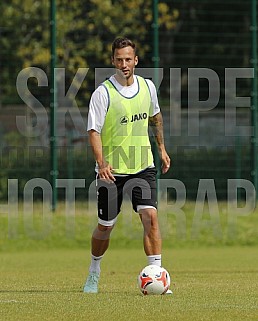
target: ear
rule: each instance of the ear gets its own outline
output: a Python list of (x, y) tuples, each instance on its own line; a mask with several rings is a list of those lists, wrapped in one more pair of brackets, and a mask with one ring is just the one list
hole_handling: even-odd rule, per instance
[(114, 64), (114, 58), (115, 57), (111, 56), (111, 62), (113, 66)]
[(138, 63), (138, 56), (135, 56), (135, 65), (139, 64)]

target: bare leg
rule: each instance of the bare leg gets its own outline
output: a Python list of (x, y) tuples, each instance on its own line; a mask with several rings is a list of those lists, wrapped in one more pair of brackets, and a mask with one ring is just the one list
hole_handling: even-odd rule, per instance
[(143, 238), (144, 245), (144, 249), (147, 256), (150, 255), (156, 255), (161, 254), (161, 250), (162, 244), (160, 232), (158, 219), (157, 214), (157, 210), (156, 210), (152, 208), (147, 208), (139, 211), (139, 214), (143, 225), (144, 231), (144, 240)]
[(110, 235), (113, 228), (113, 226), (108, 227), (100, 224), (98, 224), (98, 225), (94, 231), (92, 236), (91, 243), (91, 252), (94, 256), (98, 257), (103, 255), (108, 248), (109, 245)]
[(98, 225), (94, 231), (92, 236), (91, 243), (91, 252), (92, 250), (91, 262), (89, 270), (89, 274), (83, 289), (83, 292), (88, 293), (97, 293), (98, 291), (98, 285), (100, 274), (100, 263), (103, 255), (107, 249), (109, 245), (109, 242), (110, 234), (113, 228), (113, 226), (107, 227), (100, 224), (98, 224)]

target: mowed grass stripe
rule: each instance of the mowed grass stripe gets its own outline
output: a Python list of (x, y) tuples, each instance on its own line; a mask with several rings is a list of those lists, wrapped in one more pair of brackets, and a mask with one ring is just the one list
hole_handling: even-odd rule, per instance
[(141, 268), (146, 264), (146, 259), (142, 249), (113, 249), (112, 244), (102, 263), (102, 274), (100, 282), (100, 292), (96, 295), (85, 294), (81, 291), (87, 272), (89, 261), (89, 250), (76, 249), (46, 250), (37, 251), (5, 253), (0, 253), (0, 320), (108, 320), (193, 320), (257, 320), (258, 312), (258, 264), (258, 247), (239, 247), (164, 249), (163, 258), (163, 264), (170, 272), (172, 279), (173, 296), (142, 296), (137, 287), (136, 277)]

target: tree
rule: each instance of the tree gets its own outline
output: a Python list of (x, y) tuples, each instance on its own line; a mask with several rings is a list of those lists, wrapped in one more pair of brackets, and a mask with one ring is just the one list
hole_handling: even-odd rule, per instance
[[(141, 66), (147, 66), (152, 64), (151, 58), (152, 44), (150, 40), (152, 31), (152, 0), (141, 0), (123, 1), (99, 0), (81, 1), (57, 0), (57, 48), (58, 62), (57, 67), (64, 67), (66, 71), (66, 83), (68, 88), (78, 68), (83, 67), (91, 68), (78, 94), (77, 101), (79, 105), (86, 105), (93, 88), (94, 67), (110, 67), (110, 47), (114, 38), (119, 35), (125, 35), (132, 38), (138, 43)], [(4, 97), (17, 97), (14, 80), (20, 70), (25, 67), (33, 66), (40, 67), (49, 75), (50, 50), (49, 45), (49, 2), (45, 1), (25, 0), (22, 3), (18, 0), (2, 1), (2, 11), (4, 19), (2, 24), (7, 31), (5, 35), (1, 38), (0, 45), (4, 44), (3, 49), (4, 55), (11, 52), (11, 61), (6, 62), (3, 67), (6, 71), (2, 76), (5, 84)], [(167, 4), (160, 2), (159, 6), (160, 14), (159, 23), (166, 29), (174, 28), (176, 17), (170, 12)], [(34, 94), (47, 106), (49, 102), (49, 88), (38, 88), (36, 80), (29, 83)], [(11, 65), (13, 70), (10, 84), (8, 69)]]

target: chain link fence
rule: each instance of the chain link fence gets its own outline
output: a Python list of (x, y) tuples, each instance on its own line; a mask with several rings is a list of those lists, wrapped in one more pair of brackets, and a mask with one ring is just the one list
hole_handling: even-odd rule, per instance
[[(163, 112), (165, 136), (167, 148), (172, 157), (173, 165), (169, 173), (164, 178), (178, 179), (185, 184), (188, 198), (196, 198), (200, 179), (213, 179), (216, 187), (217, 197), (224, 200), (227, 196), (227, 182), (230, 178), (253, 180), (253, 148), (252, 143), (253, 131), (251, 99), (254, 94), (251, 81), (258, 75), (252, 73), (254, 54), (253, 49), (254, 41), (252, 34), (254, 21), (252, 13), (254, 1), (227, 0), (167, 1), (158, 2), (159, 32), (158, 46), (159, 58), (158, 64), (162, 75), (158, 90), (161, 108)], [(19, 178), (21, 194), (24, 185), (30, 178), (41, 177), (48, 180), (50, 171), (49, 163), (50, 147), (49, 141), (50, 67), (49, 2), (29, 1), (20, 2), (14, 0), (0, 2), (3, 18), (0, 24), (0, 82), (0, 128), (1, 158), (0, 197), (5, 198), (7, 194), (7, 178)], [(78, 2), (57, 1), (57, 67), (65, 70), (64, 77), (57, 87), (66, 95), (79, 68), (88, 69), (84, 80), (77, 89), (75, 100), (67, 98), (60, 103), (58, 113), (63, 121), (58, 121), (58, 162), (59, 178), (87, 178), (89, 182), (94, 179), (93, 162), (87, 139), (82, 127), (87, 121), (87, 113), (89, 98), (95, 87), (96, 68), (110, 68), (110, 46), (116, 35), (126, 35), (137, 42), (139, 58), (139, 71), (154, 67), (154, 48), (152, 19), (154, 10), (151, 1), (134, 0), (129, 3), (103, 0)], [(27, 79), (25, 96), (19, 96), (16, 83), (18, 75), (27, 68), (36, 68), (33, 76)], [(17, 129), (17, 116), (26, 116), (23, 130)], [(79, 106), (81, 117), (72, 116), (75, 106)], [(39, 84), (45, 77), (47, 81), (43, 86)], [(78, 191), (78, 195), (85, 197), (85, 193)], [(44, 108), (47, 118), (41, 115)], [(250, 100), (236, 100), (245, 97)], [(235, 83), (234, 88), (230, 84)]]

